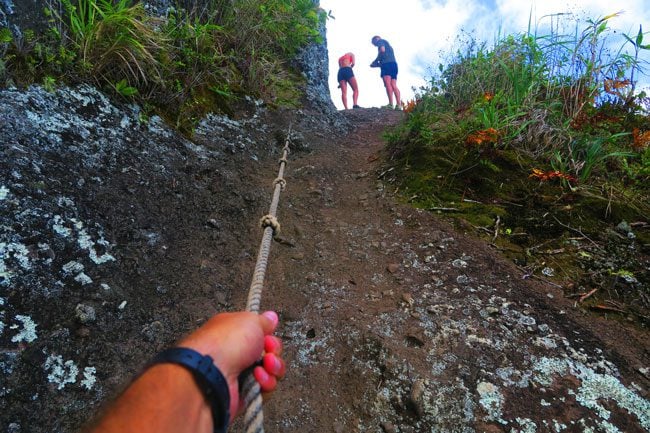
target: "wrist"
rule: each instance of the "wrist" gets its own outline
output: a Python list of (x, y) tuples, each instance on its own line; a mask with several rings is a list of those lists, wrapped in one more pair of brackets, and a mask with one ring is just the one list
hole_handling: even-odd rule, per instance
[(165, 350), (154, 357), (149, 365), (154, 366), (172, 364), (181, 367), (193, 376), (195, 387), (202, 395), (205, 404), (210, 404), (214, 432), (225, 433), (230, 422), (231, 398), (230, 388), (226, 379), (220, 370), (215, 366), (212, 358), (193, 349), (182, 347), (177, 347)]

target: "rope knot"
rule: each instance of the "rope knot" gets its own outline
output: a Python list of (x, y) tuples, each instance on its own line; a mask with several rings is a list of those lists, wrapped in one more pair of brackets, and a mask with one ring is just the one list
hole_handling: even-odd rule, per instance
[(281, 186), (281, 190), (284, 190), (285, 188), (287, 183), (285, 179), (279, 177), (274, 180), (274, 186), (280, 184)]
[(274, 236), (278, 234), (280, 230), (280, 224), (277, 219), (273, 215), (267, 214), (261, 218), (260, 223), (261, 226), (264, 230), (266, 227), (270, 227), (273, 229), (274, 235)]
[(287, 160), (286, 156), (281, 157), (278, 161), (281, 165), (283, 163), (287, 164), (288, 162), (288, 158)]

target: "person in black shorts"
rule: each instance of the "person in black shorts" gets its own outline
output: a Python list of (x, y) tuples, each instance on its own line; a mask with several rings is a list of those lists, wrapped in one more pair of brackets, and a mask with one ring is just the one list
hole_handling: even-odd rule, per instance
[(392, 108), (395, 101), (395, 110), (401, 110), (401, 95), (397, 85), (398, 66), (395, 57), (393, 49), (390, 44), (379, 36), (375, 36), (371, 39), (371, 43), (378, 48), (378, 57), (372, 62), (371, 67), (380, 67), (380, 74), (385, 86), (389, 102), (388, 107)]
[(355, 57), (353, 53), (349, 52), (338, 58), (339, 68), (337, 78), (342, 94), (342, 101), (345, 109), (348, 109), (347, 94), (347, 84), (349, 83), (353, 91), (353, 108), (359, 108), (358, 103), (358, 97), (359, 93), (357, 81), (352, 69), (355, 63)]

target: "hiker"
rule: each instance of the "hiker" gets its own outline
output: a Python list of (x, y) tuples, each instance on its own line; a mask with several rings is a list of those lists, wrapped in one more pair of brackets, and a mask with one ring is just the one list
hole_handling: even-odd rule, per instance
[(373, 36), (371, 43), (378, 48), (378, 54), (376, 59), (371, 63), (370, 67), (380, 67), (380, 75), (384, 83), (389, 101), (388, 108), (393, 108), (393, 102), (395, 99), (395, 110), (401, 110), (401, 96), (397, 84), (398, 65), (397, 65), (393, 49), (390, 44), (379, 36)]
[(91, 430), (92, 433), (136, 432), (140, 433), (225, 432), (228, 425), (245, 406), (239, 392), (238, 378), (242, 372), (255, 364), (263, 353), (261, 364), (254, 367), (253, 374), (263, 392), (273, 391), (285, 371), (284, 361), (280, 358), (282, 344), (279, 338), (271, 335), (277, 327), (279, 319), (276, 313), (268, 311), (259, 315), (251, 312), (222, 313), (215, 316), (202, 326), (179, 342), (175, 348), (166, 350), (154, 357), (144, 370), (105, 412)]
[(358, 104), (358, 96), (359, 94), (357, 81), (352, 69), (355, 63), (355, 57), (353, 53), (349, 52), (346, 53), (338, 59), (339, 67), (337, 78), (342, 94), (342, 101), (345, 109), (348, 109), (347, 94), (347, 84), (349, 83), (352, 89), (353, 93), (352, 97), (353, 101), (353, 108), (360, 108)]

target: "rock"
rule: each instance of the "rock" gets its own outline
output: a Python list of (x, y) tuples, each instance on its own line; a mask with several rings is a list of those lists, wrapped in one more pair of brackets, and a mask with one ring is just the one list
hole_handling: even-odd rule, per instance
[(549, 267), (545, 267), (541, 272), (543, 275), (549, 277), (553, 277), (555, 272), (553, 268)]
[(150, 342), (161, 341), (162, 339), (162, 333), (164, 332), (164, 328), (163, 324), (159, 321), (154, 321), (153, 323), (147, 324), (142, 328), (141, 333), (146, 341)]
[(519, 318), (518, 323), (523, 326), (530, 327), (537, 325), (536, 324), (536, 320), (532, 317), (523, 315)]
[(452, 261), (452, 266), (456, 268), (464, 268), (468, 266), (468, 263), (465, 261), (461, 259), (456, 259)]
[(85, 324), (95, 322), (96, 318), (96, 314), (95, 309), (91, 306), (83, 304), (78, 304), (75, 308), (75, 316), (81, 323)]
[(219, 230), (221, 229), (221, 226), (217, 220), (213, 218), (210, 218), (206, 223), (208, 227)]
[(345, 426), (344, 424), (338, 421), (335, 421), (333, 425), (333, 429), (334, 433), (342, 433), (346, 431)]
[(215, 291), (214, 295), (214, 299), (219, 305), (226, 306), (228, 305), (228, 296), (224, 288), (220, 286), (218, 286)]
[(392, 263), (388, 264), (386, 269), (392, 274), (394, 274), (400, 269), (400, 265), (395, 263)]
[(423, 400), (425, 388), (425, 383), (423, 379), (419, 379), (414, 382), (409, 397), (409, 402), (414, 409), (418, 417), (421, 418), (424, 414), (424, 404)]
[(425, 344), (425, 336), (422, 328), (418, 327), (413, 327), (407, 332), (406, 337), (407, 344), (413, 347), (423, 347)]
[(626, 234), (626, 235), (632, 231), (632, 230), (631, 226), (627, 222), (623, 220), (616, 226), (616, 230), (621, 233)]
[(410, 306), (412, 306), (414, 303), (415, 302), (413, 297), (412, 294), (408, 293), (402, 293), (402, 300), (408, 304)]
[(396, 429), (394, 425), (388, 421), (386, 422), (381, 423), (381, 428), (383, 429), (384, 433), (396, 433)]

